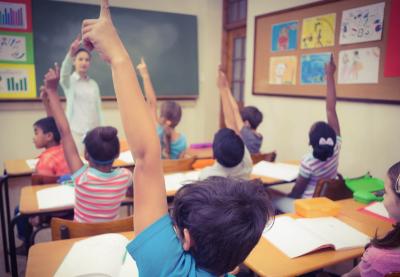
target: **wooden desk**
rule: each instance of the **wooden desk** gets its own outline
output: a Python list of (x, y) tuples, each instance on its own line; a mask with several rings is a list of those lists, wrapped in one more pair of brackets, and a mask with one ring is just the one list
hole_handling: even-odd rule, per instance
[[(27, 264), (26, 272), (26, 276), (39, 277), (54, 276), (58, 268), (66, 255), (72, 247), (74, 243), (85, 238), (78, 238), (76, 239), (72, 239), (41, 243), (33, 245), (30, 249)], [(131, 240), (135, 237), (133, 232), (124, 232), (126, 233), (121, 233), (129, 239)]]
[[(356, 248), (348, 250), (339, 250), (341, 251), (328, 250), (320, 251), (312, 254), (308, 254), (297, 258), (291, 259), (284, 254), (265, 239), (262, 237), (257, 245), (246, 259), (245, 264), (255, 272), (262, 276), (283, 276), (295, 276), (306, 273), (347, 260), (353, 259), (361, 256), (365, 248)], [(369, 236), (373, 237), (378, 227), (378, 234), (383, 234), (387, 232), (391, 229), (390, 223), (378, 219), (358, 212), (357, 209), (365, 205), (356, 202), (352, 199), (338, 201), (341, 207), (339, 219)]]
[[(293, 259), (291, 259), (286, 256), (262, 237), (260, 241), (245, 261), (245, 264), (258, 274), (262, 276), (294, 276), (315, 270), (347, 260), (361, 256), (364, 250), (363, 248), (359, 248), (348, 250), (335, 251), (331, 250), (318, 252)], [(53, 276), (67, 253), (74, 243), (81, 239), (72, 239), (68, 240), (57, 241), (37, 244), (31, 247), (29, 253), (26, 274), (27, 277), (46, 276)], [(350, 225), (371, 236), (375, 235), (375, 230), (378, 226), (380, 234), (386, 233), (391, 227), (389, 223), (367, 215), (362, 214), (356, 211), (360, 207), (365, 205), (353, 201), (352, 199), (339, 201), (342, 207), (341, 213), (338, 218)], [(124, 233), (129, 239), (133, 238), (133, 232)]]

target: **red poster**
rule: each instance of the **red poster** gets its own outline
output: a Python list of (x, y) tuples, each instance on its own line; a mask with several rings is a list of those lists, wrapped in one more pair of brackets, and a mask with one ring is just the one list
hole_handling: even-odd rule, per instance
[(400, 77), (400, 0), (391, 0), (391, 6), (388, 29), (388, 36), (386, 50), (386, 57), (384, 69), (384, 77)]
[(23, 32), (32, 32), (32, 7), (31, 0), (0, 0), (0, 31)]

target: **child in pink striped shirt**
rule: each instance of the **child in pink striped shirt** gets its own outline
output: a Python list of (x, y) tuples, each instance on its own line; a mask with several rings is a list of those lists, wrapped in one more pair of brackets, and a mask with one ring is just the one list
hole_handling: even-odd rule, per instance
[(88, 132), (84, 139), (85, 151), (85, 159), (89, 161), (89, 165), (84, 165), (80, 157), (76, 146), (67, 120), (58, 97), (57, 88), (60, 76), (59, 67), (56, 65), (54, 69), (50, 69), (45, 76), (45, 84), (44, 93), (46, 93), (49, 100), (49, 105), (61, 135), (66, 160), (72, 173), (72, 178), (75, 183), (75, 197), (74, 220), (81, 222), (101, 222), (115, 220), (118, 216), (119, 208), (128, 188), (132, 181), (132, 175), (129, 170), (122, 168), (113, 169), (112, 165), (114, 161), (119, 155), (120, 147), (116, 129), (113, 127), (97, 127)]

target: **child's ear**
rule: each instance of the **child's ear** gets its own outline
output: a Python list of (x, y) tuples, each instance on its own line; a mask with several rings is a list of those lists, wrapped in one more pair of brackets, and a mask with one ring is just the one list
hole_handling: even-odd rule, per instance
[(248, 120), (246, 120), (245, 119), (244, 124), (246, 127), (250, 127), (250, 124)]
[(190, 234), (188, 230), (189, 229), (184, 228), (183, 231), (183, 235), (182, 244), (183, 248), (185, 251), (189, 251), (190, 247), (192, 246), (192, 242)]
[(84, 157), (88, 162), (90, 159), (89, 155), (86, 149), (85, 147), (84, 153)]
[(49, 133), (45, 133), (45, 135), (47, 142), (50, 142), (54, 140), (54, 136), (52, 132), (47, 132)]
[(169, 120), (165, 120), (165, 124), (169, 127), (171, 126), (172, 122)]

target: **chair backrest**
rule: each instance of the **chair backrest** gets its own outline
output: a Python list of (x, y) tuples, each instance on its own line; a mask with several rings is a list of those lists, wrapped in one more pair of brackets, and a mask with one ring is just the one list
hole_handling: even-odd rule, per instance
[(64, 239), (84, 237), (98, 235), (106, 233), (117, 233), (122, 232), (133, 231), (133, 216), (123, 218), (107, 222), (93, 223), (84, 223), (58, 218), (52, 218), (51, 223), (52, 240), (59, 240)]
[(191, 167), (196, 159), (195, 157), (188, 157), (190, 158), (176, 159), (178, 160), (165, 159), (161, 162), (163, 162), (163, 165), (164, 173), (168, 173), (186, 171), (194, 169)]
[(343, 177), (339, 174), (338, 175), (338, 179), (323, 179), (319, 180), (316, 186), (316, 188), (314, 192), (313, 197), (323, 197), (323, 196), (335, 201), (344, 199), (351, 198), (353, 197), (353, 193), (350, 189), (349, 190), (345, 184)]
[(267, 153), (263, 153), (251, 154), (251, 159), (252, 157), (253, 164), (255, 164), (261, 161), (266, 161), (273, 162), (277, 159), (276, 158), (277, 155), (275, 151)]
[(31, 184), (34, 185), (54, 184), (58, 182), (56, 181), (61, 177), (59, 176), (49, 175), (45, 175), (34, 173), (31, 176)]

